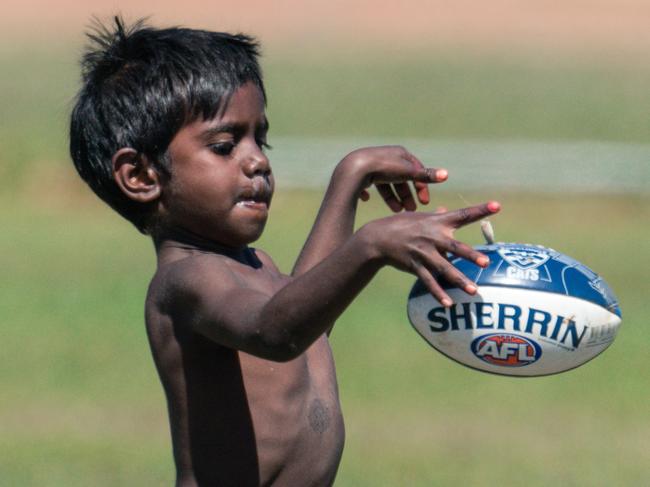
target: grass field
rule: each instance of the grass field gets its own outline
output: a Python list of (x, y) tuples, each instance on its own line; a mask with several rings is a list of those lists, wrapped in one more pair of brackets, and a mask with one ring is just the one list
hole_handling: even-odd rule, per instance
[[(593, 362), (563, 375), (527, 380), (497, 377), (465, 369), (435, 352), (412, 330), (405, 316), (406, 297), (414, 278), (385, 268), (340, 319), (332, 337), (347, 428), (347, 443), (337, 483), (340, 487), (425, 486), (642, 486), (650, 479), (650, 359), (647, 344), (650, 196), (650, 69), (645, 64), (592, 56), (590, 60), (493, 50), (473, 53), (392, 46), (390, 53), (350, 44), (349, 50), (314, 53), (269, 50), (264, 59), (269, 105), (271, 156), (280, 179), (268, 230), (258, 245), (268, 251), (285, 271), (290, 269), (314, 218), (326, 176), (343, 151), (369, 142), (407, 143), (430, 164), (449, 167), (452, 177), (433, 201), (451, 208), (480, 201), (490, 197), (501, 201), (505, 210), (493, 220), (498, 240), (541, 243), (566, 253), (599, 271), (619, 295), (624, 325), (612, 347)], [(0, 486), (163, 486), (172, 484), (173, 468), (164, 398), (150, 357), (143, 324), (143, 297), (155, 265), (152, 244), (100, 203), (77, 180), (67, 156), (67, 121), (77, 84), (79, 45), (69, 45), (63, 36), (50, 46), (0, 45), (0, 219), (3, 228), (0, 243), (0, 330), (3, 346), (0, 374)], [(361, 207), (360, 222), (386, 214), (376, 197)], [(477, 226), (459, 232), (464, 241), (481, 243)], [(558, 192), (531, 192), (533, 185)]]
[[(646, 107), (650, 105), (650, 68), (639, 66), (602, 65), (577, 61), (455, 53), (404, 51), (387, 64), (379, 53), (353, 51), (337, 56), (323, 53), (311, 57), (270, 52), (264, 63), (269, 101), (268, 111), (271, 124), (270, 141), (277, 137), (309, 137), (316, 138), (344, 136), (350, 139), (374, 137), (387, 144), (409, 139), (479, 140), (524, 139), (564, 141), (597, 140), (603, 142), (650, 143), (650, 121)], [(14, 192), (32, 172), (38, 173), (45, 167), (67, 167), (67, 124), (78, 82), (77, 58), (81, 48), (0, 50), (0, 105), (4, 109), (0, 121), (0, 189)]]
[[(650, 420), (648, 416), (650, 365), (646, 342), (647, 284), (650, 201), (646, 196), (592, 196), (528, 195), (496, 192), (505, 210), (494, 221), (498, 239), (544, 243), (586, 262), (606, 278), (620, 297), (625, 323), (614, 345), (599, 358), (580, 369), (561, 375), (529, 380), (502, 378), (464, 369), (430, 349), (409, 326), (405, 313), (405, 299), (413, 277), (385, 269), (339, 320), (333, 339), (348, 435), (337, 486), (499, 485), (640, 486), (650, 477)], [(0, 293), (2, 353), (0, 413), (0, 484), (16, 486), (63, 486), (170, 485), (173, 473), (163, 395), (150, 358), (142, 321), (143, 296), (154, 265), (152, 244), (73, 184), (69, 193), (1, 200), (0, 216), (4, 229), (0, 245), (3, 278)], [(298, 251), (319, 203), (319, 192), (290, 190), (278, 193), (267, 232), (260, 243), (287, 271)], [(360, 222), (386, 213), (375, 198), (361, 210)], [(458, 206), (456, 194), (443, 192), (435, 199), (451, 207)], [(467, 242), (480, 243), (476, 226), (460, 233)], [(474, 203), (483, 200), (487, 195), (472, 193), (464, 196)]]

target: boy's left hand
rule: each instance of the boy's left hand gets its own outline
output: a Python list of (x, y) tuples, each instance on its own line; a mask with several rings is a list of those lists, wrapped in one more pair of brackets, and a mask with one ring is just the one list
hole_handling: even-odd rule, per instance
[(416, 203), (409, 182), (413, 183), (417, 200), (422, 204), (429, 204), (429, 193), (428, 184), (443, 182), (448, 178), (446, 169), (427, 168), (412, 154), (400, 146), (383, 146), (360, 149), (352, 152), (343, 159), (342, 164), (360, 176), (360, 191), (359, 196), (361, 200), (366, 201), (371, 197), (367, 190), (370, 185), (374, 184), (387, 205), (395, 212), (416, 210)]

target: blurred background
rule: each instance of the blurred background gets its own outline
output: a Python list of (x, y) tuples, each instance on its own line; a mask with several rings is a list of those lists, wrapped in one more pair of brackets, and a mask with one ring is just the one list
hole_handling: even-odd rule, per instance
[[(650, 358), (646, 337), (650, 254), (650, 2), (639, 0), (491, 1), (350, 1), (208, 2), (65, 0), (57, 2), (4, 0), (0, 26), (0, 252), (0, 334), (3, 346), (0, 374), (0, 486), (171, 485), (174, 477), (164, 397), (149, 354), (143, 323), (143, 299), (155, 265), (152, 244), (102, 204), (78, 179), (67, 154), (67, 124), (79, 78), (78, 61), (85, 40), (83, 33), (94, 14), (104, 21), (117, 12), (132, 21), (147, 15), (154, 26), (176, 25), (251, 33), (261, 40), (269, 104), (271, 158), (278, 186), (268, 230), (258, 244), (276, 258), (283, 270), (289, 271), (314, 218), (331, 169), (350, 150), (368, 144), (403, 143), (426, 163), (450, 170), (450, 181), (434, 188), (433, 204), (453, 208), (491, 198), (502, 202), (503, 212), (493, 219), (497, 240), (542, 243), (580, 260), (605, 277), (620, 298), (624, 321), (616, 342), (598, 359), (564, 375), (524, 380), (492, 376), (460, 367), (433, 350), (410, 328), (404, 309), (413, 278), (386, 268), (340, 319), (332, 337), (347, 428), (347, 443), (336, 486), (521, 486), (641, 486), (650, 479)], [(376, 195), (360, 208), (359, 223), (388, 214)], [(482, 242), (475, 226), (460, 232), (460, 238), (475, 245)]]

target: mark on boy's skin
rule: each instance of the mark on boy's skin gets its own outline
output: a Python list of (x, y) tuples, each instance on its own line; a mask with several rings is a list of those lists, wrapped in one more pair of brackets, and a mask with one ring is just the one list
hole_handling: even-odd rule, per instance
[(330, 427), (330, 416), (327, 407), (323, 404), (321, 400), (317, 398), (313, 402), (310, 408), (308, 416), (311, 428), (317, 433), (322, 434)]

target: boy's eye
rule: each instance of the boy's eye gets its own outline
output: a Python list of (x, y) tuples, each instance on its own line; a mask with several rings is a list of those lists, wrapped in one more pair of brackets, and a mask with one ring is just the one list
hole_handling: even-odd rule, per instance
[(256, 142), (258, 146), (264, 150), (268, 150), (272, 149), (272, 146), (271, 146), (267, 143), (265, 139), (258, 139)]
[(212, 144), (209, 147), (214, 153), (221, 156), (225, 156), (230, 155), (235, 146), (235, 144), (231, 142), (224, 142), (220, 143)]

